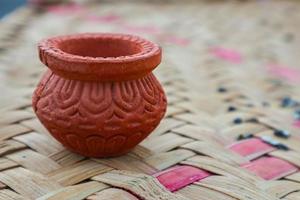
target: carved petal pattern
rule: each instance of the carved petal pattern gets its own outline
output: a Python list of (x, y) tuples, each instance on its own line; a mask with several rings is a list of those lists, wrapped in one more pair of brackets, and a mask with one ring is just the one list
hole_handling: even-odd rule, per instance
[(88, 156), (112, 156), (121, 154), (127, 152), (149, 135), (154, 128), (158, 125), (166, 110), (166, 97), (158, 81), (152, 73), (140, 79), (120, 82), (105, 82), (70, 80), (64, 79), (49, 71), (43, 78), (37, 88), (34, 94), (33, 103), (37, 116), (54, 137), (68, 148), (72, 150)]

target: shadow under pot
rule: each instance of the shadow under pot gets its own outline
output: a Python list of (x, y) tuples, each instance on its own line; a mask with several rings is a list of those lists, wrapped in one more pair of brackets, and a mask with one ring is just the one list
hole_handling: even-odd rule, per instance
[(81, 34), (53, 37), (40, 42), (38, 47), (40, 59), (49, 69), (44, 75), (33, 94), (33, 108), (40, 121), (57, 140), (70, 150), (89, 157), (106, 157), (122, 155), (128, 152), (144, 139), (158, 126), (166, 111), (166, 96), (160, 84), (152, 72), (161, 62), (161, 50), (159, 46), (151, 42), (136, 36), (120, 34)]

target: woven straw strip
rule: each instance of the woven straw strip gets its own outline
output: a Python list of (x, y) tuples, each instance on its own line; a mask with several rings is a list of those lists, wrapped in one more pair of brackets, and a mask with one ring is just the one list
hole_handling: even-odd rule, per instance
[(171, 193), (164, 188), (156, 179), (150, 176), (145, 175), (131, 172), (127, 171), (110, 171), (112, 172), (102, 174), (97, 176), (93, 177), (93, 180), (95, 180), (103, 182), (111, 185), (114, 186), (126, 189), (136, 194), (140, 197), (145, 199), (154, 200), (171, 200), (175, 199), (182, 200), (186, 199), (186, 198), (180, 195), (176, 195)]

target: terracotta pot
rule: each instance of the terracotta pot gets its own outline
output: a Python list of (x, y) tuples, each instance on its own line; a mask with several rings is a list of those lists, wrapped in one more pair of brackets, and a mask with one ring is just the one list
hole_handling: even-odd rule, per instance
[(68, 149), (86, 156), (99, 157), (117, 156), (128, 152), (149, 135), (159, 123), (163, 117), (166, 110), (166, 97), (161, 86), (151, 71), (158, 66), (161, 61), (161, 50), (158, 45), (136, 36), (119, 34), (78, 34), (72, 35), (55, 37), (40, 42), (38, 47), (40, 59), (49, 69), (38, 85), (33, 95), (33, 107), (39, 119), (52, 135)]

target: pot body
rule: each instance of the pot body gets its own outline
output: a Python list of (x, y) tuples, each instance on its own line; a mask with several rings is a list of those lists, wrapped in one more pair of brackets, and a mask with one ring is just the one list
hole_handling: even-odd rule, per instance
[(114, 82), (88, 81), (66, 79), (48, 70), (38, 85), (33, 95), (33, 106), (36, 114), (39, 119), (52, 135), (67, 148), (82, 155), (92, 157), (104, 157), (117, 156), (128, 152), (149, 135), (158, 125), (165, 113), (166, 109), (166, 96), (160, 84), (152, 73), (138, 79)]

